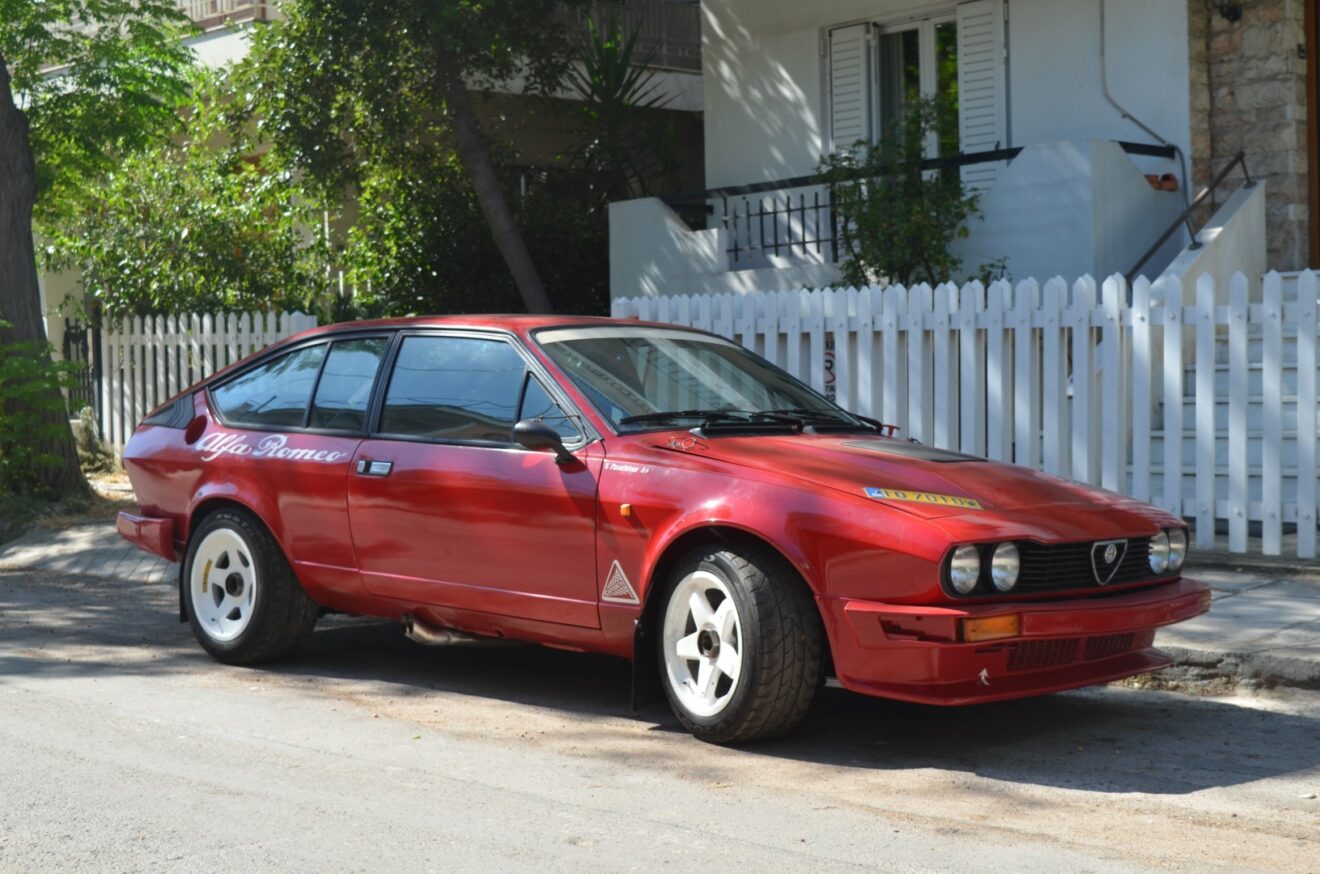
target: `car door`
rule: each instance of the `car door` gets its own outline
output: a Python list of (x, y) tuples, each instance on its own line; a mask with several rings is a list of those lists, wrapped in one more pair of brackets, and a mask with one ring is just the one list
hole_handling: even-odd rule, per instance
[[(563, 399), (512, 337), (494, 334), (435, 332), (402, 336), (379, 405), (376, 431), (359, 446), (348, 486), (351, 528), (364, 583), (373, 594), (407, 601), (585, 627), (597, 627), (595, 552), (596, 494), (601, 462), (598, 446), (588, 446), (582, 418), (568, 415)], [(528, 451), (511, 441), (511, 426), (524, 414), (540, 416), (558, 428), (578, 460), (559, 465), (553, 453)]]

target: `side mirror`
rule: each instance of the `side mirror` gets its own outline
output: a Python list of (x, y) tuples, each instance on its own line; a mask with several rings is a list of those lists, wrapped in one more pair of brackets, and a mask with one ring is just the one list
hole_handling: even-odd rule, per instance
[(534, 451), (552, 450), (556, 453), (556, 464), (565, 464), (578, 460), (565, 447), (561, 437), (555, 429), (540, 419), (524, 419), (515, 424), (512, 431), (514, 441), (527, 449)]

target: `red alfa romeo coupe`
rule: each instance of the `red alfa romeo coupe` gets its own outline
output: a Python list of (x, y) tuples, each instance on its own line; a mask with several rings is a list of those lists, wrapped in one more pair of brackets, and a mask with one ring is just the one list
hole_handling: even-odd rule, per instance
[(1152, 645), (1156, 629), (1208, 610), (1209, 587), (1180, 576), (1188, 538), (1183, 521), (1151, 506), (1026, 469), (921, 445), (842, 408), (733, 342), (708, 333), (634, 321), (555, 317), (447, 317), (342, 324), (305, 332), (218, 373), (157, 409), (143, 421), (123, 452), (141, 512), (119, 514), (119, 531), (133, 543), (180, 564), (180, 609), (205, 651), (226, 664), (253, 664), (290, 655), (327, 610), (398, 619), (412, 639), (433, 643), (470, 635), (519, 639), (632, 659), (635, 692), (661, 685), (678, 719), (701, 739), (729, 744), (782, 733), (800, 721), (826, 675), (855, 692), (929, 704), (958, 705), (1030, 696), (1114, 680), (1170, 664)]

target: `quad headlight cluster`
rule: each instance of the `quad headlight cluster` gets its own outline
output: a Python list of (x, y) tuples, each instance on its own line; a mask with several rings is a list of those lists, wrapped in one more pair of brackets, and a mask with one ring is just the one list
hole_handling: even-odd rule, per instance
[[(1017, 586), (1021, 567), (1021, 559), (1018, 547), (1012, 542), (1002, 542), (997, 544), (957, 545), (949, 559), (947, 573), (949, 586), (957, 595), (969, 595), (975, 592), (984, 577), (996, 593), (1009, 593)], [(1186, 530), (1180, 527), (1162, 530), (1150, 539), (1148, 558), (1150, 571), (1156, 575), (1172, 574), (1180, 570), (1186, 558), (1188, 547)]]
[(1184, 562), (1187, 552), (1187, 538), (1185, 529), (1175, 528), (1162, 531), (1150, 540), (1149, 565), (1152, 572), (1159, 574), (1178, 571)]
[[(956, 548), (950, 560), (949, 573), (950, 584), (956, 593), (963, 595), (970, 594), (976, 587), (981, 575), (981, 549), (973, 545), (964, 545)], [(995, 545), (990, 555), (990, 580), (996, 590), (1002, 593), (1010, 592), (1016, 585), (1020, 570), (1020, 556), (1017, 548), (1011, 541)]]

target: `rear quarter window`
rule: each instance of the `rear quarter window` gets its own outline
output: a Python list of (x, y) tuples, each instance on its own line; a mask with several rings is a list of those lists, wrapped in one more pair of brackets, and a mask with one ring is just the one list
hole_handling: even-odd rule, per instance
[(212, 389), (212, 397), (217, 410), (225, 423), (236, 426), (292, 428), (303, 426), (312, 392), (326, 352), (325, 343), (284, 354)]

